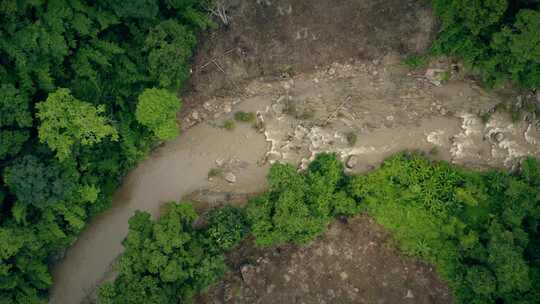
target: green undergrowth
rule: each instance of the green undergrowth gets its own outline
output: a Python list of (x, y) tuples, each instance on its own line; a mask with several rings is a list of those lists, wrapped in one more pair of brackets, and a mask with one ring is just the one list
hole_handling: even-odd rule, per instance
[(540, 296), (540, 163), (534, 159), (524, 160), (519, 171), (513, 174), (495, 170), (479, 172), (456, 167), (444, 162), (433, 162), (418, 154), (402, 153), (387, 159), (380, 168), (364, 175), (348, 176), (344, 174), (343, 165), (334, 154), (319, 154), (305, 172), (298, 172), (292, 165), (278, 164), (272, 166), (268, 175), (268, 191), (250, 200), (246, 208), (227, 207), (213, 210), (202, 216), (208, 225), (193, 229), (196, 216), (190, 203), (171, 203), (168, 211), (160, 220), (152, 221), (147, 213), (137, 213), (130, 221), (130, 231), (124, 243), (126, 250), (119, 263), (119, 276), (115, 281), (102, 287), (100, 291), (101, 303), (150, 303), (168, 303), (189, 302), (193, 294), (204, 290), (223, 275), (226, 270), (224, 254), (235, 247), (248, 233), (254, 236), (256, 245), (263, 247), (274, 246), (288, 243), (307, 244), (322, 234), (336, 216), (353, 216), (364, 211), (392, 233), (394, 239), (404, 254), (417, 257), (436, 266), (440, 275), (450, 286), (458, 303), (537, 303)]

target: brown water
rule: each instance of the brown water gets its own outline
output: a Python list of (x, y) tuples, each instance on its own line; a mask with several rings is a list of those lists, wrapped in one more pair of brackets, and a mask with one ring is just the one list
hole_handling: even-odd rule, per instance
[(94, 290), (115, 259), (123, 250), (121, 243), (128, 230), (128, 219), (133, 215), (135, 210), (144, 210), (157, 217), (162, 203), (180, 199), (193, 191), (210, 186), (207, 176), (210, 169), (216, 166), (215, 161), (219, 159), (241, 159), (245, 167), (237, 176), (237, 182), (234, 186), (249, 192), (261, 191), (265, 186), (266, 167), (257, 166), (257, 162), (264, 157), (266, 150), (266, 143), (263, 136), (257, 133), (248, 125), (240, 125), (232, 132), (205, 125), (199, 125), (182, 134), (177, 140), (167, 143), (156, 151), (129, 174), (113, 199), (112, 208), (94, 218), (73, 246), (68, 250), (64, 259), (53, 268), (54, 285), (51, 291), (50, 303), (65, 304), (80, 303)]

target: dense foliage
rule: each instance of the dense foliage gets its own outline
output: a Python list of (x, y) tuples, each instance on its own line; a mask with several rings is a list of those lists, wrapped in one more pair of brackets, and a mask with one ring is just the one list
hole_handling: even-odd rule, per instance
[(470, 67), (474, 67), (488, 84), (496, 84), (506, 79), (510, 79), (527, 88), (540, 88), (540, 24), (540, 2), (527, 0), (432, 0), (435, 11), (441, 19), (441, 31), (432, 49), (438, 54), (446, 54), (459, 57)]
[(244, 210), (230, 206), (224, 206), (224, 207), (211, 210), (207, 215), (208, 226), (206, 232), (209, 239), (212, 240), (216, 247), (223, 251), (227, 251), (238, 245), (245, 237), (249, 231), (249, 227)]
[(540, 296), (540, 201), (540, 163), (532, 159), (526, 160), (519, 175), (510, 175), (496, 170), (482, 173), (456, 168), (444, 162), (432, 163), (417, 155), (402, 154), (387, 160), (381, 168), (368, 175), (353, 177), (348, 187), (351, 195), (367, 208), (367, 212), (385, 227), (391, 230), (404, 252), (421, 258), (434, 264), (443, 278), (448, 282), (459, 303), (536, 303)]
[[(107, 208), (112, 193), (125, 173), (139, 161), (159, 139), (170, 138), (179, 133), (174, 115), (181, 105), (175, 94), (189, 75), (189, 59), (196, 41), (196, 33), (209, 25), (201, 7), (203, 0), (133, 0), (127, 1), (91, 0), (0, 0), (0, 303), (36, 303), (45, 301), (46, 291), (52, 282), (47, 263), (56, 254), (71, 244), (92, 215)], [(141, 93), (148, 88), (151, 99), (147, 101)]]
[(343, 165), (332, 154), (321, 154), (310, 165), (308, 169), (304, 174), (300, 173), (291, 165), (277, 164), (271, 167), (268, 177), (269, 191), (251, 201), (247, 207), (247, 213), (251, 226), (251, 230), (256, 239), (257, 244), (263, 246), (282, 244), (288, 242), (303, 244), (312, 240), (323, 232), (335, 214), (353, 214), (356, 210), (356, 204), (342, 191), (338, 191), (338, 187), (343, 181)]
[(196, 229), (192, 227), (197, 216), (192, 205), (188, 203), (170, 203), (164, 216), (153, 223), (148, 213), (137, 212), (129, 221), (130, 226), (128, 235), (123, 244), (126, 249), (118, 264), (119, 275), (113, 283), (106, 284), (100, 288), (100, 303), (133, 304), (147, 303), (152, 304), (172, 304), (190, 302), (194, 293), (202, 291), (225, 273), (224, 252), (230, 249), (245, 236), (246, 228), (241, 210), (231, 207), (227, 207), (211, 211), (208, 217), (208, 227)]

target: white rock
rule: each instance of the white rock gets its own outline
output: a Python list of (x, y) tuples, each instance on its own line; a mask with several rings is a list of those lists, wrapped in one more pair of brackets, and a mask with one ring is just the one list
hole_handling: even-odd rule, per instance
[(442, 69), (427, 69), (425, 75), (426, 79), (431, 83), (436, 86), (441, 86), (441, 77), (440, 75), (446, 71)]
[(502, 141), (504, 138), (504, 134), (500, 132), (496, 132), (496, 133), (491, 136), (493, 136), (493, 140), (498, 143), (502, 142)]
[(199, 113), (197, 111), (193, 111), (191, 115), (191, 116), (194, 120), (198, 120), (199, 118)]
[(224, 176), (224, 178), (227, 182), (231, 183), (235, 183), (236, 181), (236, 177), (232, 172), (227, 172)]
[(223, 111), (226, 113), (228, 113), (232, 112), (232, 105), (229, 103), (225, 103), (223, 107)]
[(351, 155), (347, 160), (346, 164), (347, 168), (352, 169), (357, 165), (358, 161), (358, 157), (355, 155)]
[(414, 298), (414, 296), (411, 290), (407, 290), (407, 294), (406, 294), (405, 298), (410, 298), (410, 299)]

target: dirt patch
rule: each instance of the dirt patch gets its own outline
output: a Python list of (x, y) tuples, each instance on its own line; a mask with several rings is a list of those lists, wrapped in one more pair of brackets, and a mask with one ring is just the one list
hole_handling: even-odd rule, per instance
[(389, 235), (369, 217), (360, 216), (345, 222), (334, 222), (325, 234), (307, 247), (287, 246), (263, 250), (253, 248), (253, 244), (250, 240), (228, 257), (228, 262), (233, 271), (227, 275), (224, 280), (197, 299), (197, 303), (427, 303), (452, 303), (452, 298), (447, 286), (439, 280), (434, 269), (430, 266), (412, 259), (401, 256), (392, 244)]
[(318, 66), (322, 66), (337, 62), (344, 62), (350, 59), (371, 59), (379, 57), (389, 51), (403, 53), (421, 52), (428, 47), (435, 30), (435, 23), (431, 11), (424, 1), (408, 0), (345, 0), (323, 1), (301, 0), (266, 0), (248, 1), (230, 0), (231, 25), (213, 32), (202, 39), (202, 44), (194, 61), (192, 78), (188, 89), (189, 93), (185, 98), (185, 114), (194, 107), (199, 106), (208, 99), (235, 91), (242, 92), (244, 81), (257, 77), (278, 77), (285, 74), (292, 74), (312, 71)]

